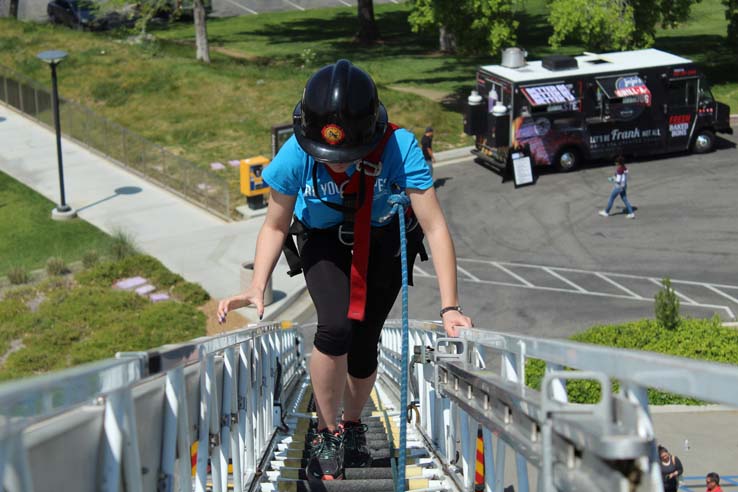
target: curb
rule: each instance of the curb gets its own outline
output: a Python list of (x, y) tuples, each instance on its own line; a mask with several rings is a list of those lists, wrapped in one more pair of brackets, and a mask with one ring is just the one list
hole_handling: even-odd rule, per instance
[(737, 410), (733, 407), (724, 405), (682, 405), (676, 404), (674, 405), (649, 405), (649, 409), (652, 414), (664, 414), (687, 413), (698, 413), (721, 412), (734, 412)]
[(738, 114), (732, 114), (729, 119), (730, 123), (731, 126), (735, 126), (738, 125)]
[(435, 153), (436, 161), (433, 168), (465, 161), (473, 158), (471, 151), (475, 146), (467, 146), (465, 147), (457, 148)]

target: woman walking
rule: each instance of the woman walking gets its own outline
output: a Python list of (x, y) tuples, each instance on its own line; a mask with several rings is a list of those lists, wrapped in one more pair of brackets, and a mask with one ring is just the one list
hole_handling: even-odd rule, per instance
[(628, 174), (628, 170), (621, 155), (616, 158), (616, 168), (615, 175), (607, 179), (614, 184), (606, 208), (598, 213), (604, 217), (608, 217), (615, 200), (619, 196), (620, 196), (627, 209), (627, 213), (626, 217), (633, 220), (635, 217), (634, 211), (627, 197)]

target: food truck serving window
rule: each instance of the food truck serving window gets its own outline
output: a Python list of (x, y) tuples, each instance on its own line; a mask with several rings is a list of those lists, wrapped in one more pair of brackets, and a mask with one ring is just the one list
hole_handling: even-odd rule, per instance
[(650, 105), (651, 97), (650, 91), (643, 80), (638, 75), (625, 75), (615, 77), (601, 78), (596, 80), (597, 84), (608, 99), (629, 98), (635, 97), (640, 102)]
[(531, 87), (524, 87), (520, 89), (532, 106), (541, 106), (555, 104), (573, 103), (576, 99), (572, 93), (571, 89), (564, 84), (556, 84), (554, 85), (546, 85)]

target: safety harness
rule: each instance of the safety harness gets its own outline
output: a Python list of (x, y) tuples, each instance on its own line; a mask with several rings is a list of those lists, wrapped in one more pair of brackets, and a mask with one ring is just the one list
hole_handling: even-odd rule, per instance
[[(338, 239), (344, 245), (353, 247), (350, 287), (350, 298), (348, 318), (360, 321), (364, 319), (365, 314), (367, 287), (367, 276), (371, 229), (371, 208), (373, 201), (375, 179), (382, 171), (381, 157), (388, 140), (399, 126), (389, 123), (382, 139), (370, 154), (357, 163), (355, 171), (350, 178), (344, 173), (336, 173), (326, 166), (326, 168), (341, 192), (343, 203), (337, 204), (323, 200), (320, 196), (317, 180), (317, 164), (313, 166), (312, 181), (316, 196), (324, 205), (343, 213), (343, 222), (337, 228)], [(282, 248), (290, 268), (287, 274), (294, 276), (302, 272), (302, 264), (297, 247), (292, 236), (296, 236), (299, 243), (304, 242), (311, 230), (295, 218)], [(422, 245), (421, 235), (420, 255), (423, 260), (427, 259), (427, 255)]]

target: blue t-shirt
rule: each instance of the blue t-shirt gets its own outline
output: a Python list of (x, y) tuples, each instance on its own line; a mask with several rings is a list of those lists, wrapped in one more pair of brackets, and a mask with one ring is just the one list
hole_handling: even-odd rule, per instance
[[(320, 197), (316, 196), (313, 186), (313, 169), (316, 164), (313, 158), (302, 149), (293, 135), (281, 148), (275, 157), (262, 173), (263, 180), (275, 190), (283, 194), (297, 197), (294, 213), (297, 218), (309, 228), (327, 228), (339, 225), (343, 222), (343, 213), (323, 204), (321, 200), (339, 204), (343, 204), (338, 187), (327, 170), (325, 165), (318, 163), (316, 179)], [(390, 219), (389, 215), (391, 207), (388, 202), (389, 196), (401, 190), (412, 189), (424, 190), (433, 186), (433, 179), (414, 135), (405, 129), (397, 129), (387, 142), (381, 158), (382, 166), (381, 172), (375, 179), (374, 194), (372, 208), (372, 226), (386, 225)], [(350, 177), (355, 171), (355, 166), (351, 166), (346, 173)]]

